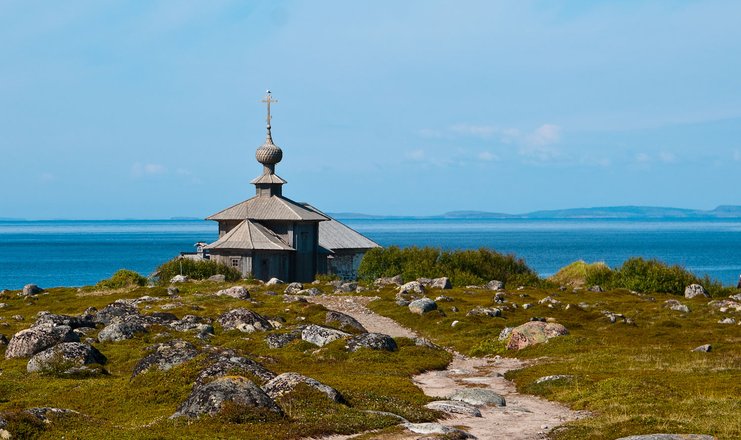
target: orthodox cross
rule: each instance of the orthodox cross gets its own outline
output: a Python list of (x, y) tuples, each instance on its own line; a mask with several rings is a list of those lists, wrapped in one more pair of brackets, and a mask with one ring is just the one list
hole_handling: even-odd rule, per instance
[(269, 131), (271, 127), (271, 116), (270, 111), (271, 103), (277, 103), (278, 101), (274, 99), (272, 99), (271, 91), (267, 89), (267, 95), (266, 96), (261, 102), (267, 103), (267, 127)]

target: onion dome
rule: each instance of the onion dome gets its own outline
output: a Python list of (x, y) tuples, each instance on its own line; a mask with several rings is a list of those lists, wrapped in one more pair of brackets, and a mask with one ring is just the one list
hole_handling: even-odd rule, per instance
[(255, 156), (257, 161), (265, 166), (274, 165), (278, 163), (282, 160), (283, 154), (282, 150), (278, 146), (274, 145), (270, 133), (270, 126), (268, 126), (268, 135), (265, 143), (256, 150)]

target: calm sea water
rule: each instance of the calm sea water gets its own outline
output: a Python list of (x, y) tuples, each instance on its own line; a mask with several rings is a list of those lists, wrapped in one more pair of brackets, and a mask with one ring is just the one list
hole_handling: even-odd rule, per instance
[[(741, 221), (687, 221), (665, 220), (638, 221), (594, 220), (454, 220), (374, 219), (370, 220), (348, 220), (344, 222), (382, 245), (416, 246), (433, 246), (448, 249), (467, 249), (489, 247), (501, 252), (516, 254), (542, 275), (547, 276), (574, 260), (603, 261), (612, 266), (617, 266), (630, 256), (643, 256), (681, 265), (701, 276), (706, 274), (727, 284), (735, 284), (741, 271)], [(214, 222), (182, 220), (178, 221), (58, 221), (0, 222), (0, 288), (18, 289), (31, 282), (44, 287), (89, 285), (108, 277), (120, 268), (127, 268), (148, 275), (161, 263), (184, 251), (194, 251), (193, 244), (198, 241), (214, 241), (218, 235)]]

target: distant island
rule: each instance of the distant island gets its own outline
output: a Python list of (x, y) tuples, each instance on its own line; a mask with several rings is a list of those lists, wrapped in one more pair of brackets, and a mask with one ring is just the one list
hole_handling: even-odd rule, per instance
[(523, 219), (631, 219), (635, 220), (644, 219), (741, 219), (741, 206), (735, 205), (721, 205), (712, 210), (700, 210), (665, 207), (639, 206), (625, 206), (578, 208), (555, 210), (545, 210), (519, 214), (511, 214), (482, 211), (452, 211), (437, 215), (429, 216), (394, 216), (372, 215), (357, 213), (329, 213), (332, 217), (343, 220), (384, 219)]

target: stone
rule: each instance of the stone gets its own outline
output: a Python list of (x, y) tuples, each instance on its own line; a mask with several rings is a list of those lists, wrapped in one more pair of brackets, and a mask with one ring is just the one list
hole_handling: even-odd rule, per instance
[(402, 285), (402, 277), (399, 275), (392, 277), (384, 277), (378, 278), (374, 281), (374, 285), (379, 287), (383, 287), (391, 285), (400, 286)]
[(693, 349), (692, 351), (695, 352), (711, 352), (712, 348), (711, 344), (704, 344)]
[(179, 321), (179, 320), (175, 314), (167, 312), (156, 312), (146, 315), (142, 315), (141, 318), (145, 326), (156, 325), (169, 326), (171, 323)]
[(326, 395), (331, 400), (338, 403), (346, 403), (345, 399), (337, 390), (314, 379), (294, 372), (287, 372), (277, 376), (264, 385), (263, 389), (270, 398), (275, 399), (290, 393), (300, 384), (305, 384)]
[(22, 294), (24, 296), (29, 296), (36, 295), (44, 291), (40, 287), (35, 284), (28, 284), (23, 287)]
[(201, 386), (194, 386), (193, 390), (189, 396), (178, 408), (171, 418), (183, 417), (192, 418), (197, 418), (202, 415), (215, 415), (221, 410), (225, 402), (232, 402), (247, 407), (265, 409), (281, 415), (282, 411), (278, 406), (261, 388), (248, 379), (237, 376), (233, 377), (221, 377)]
[(18, 321), (23, 321), (26, 319), (22, 316), (24, 315), (16, 314), (11, 316), (12, 319)]
[(730, 324), (732, 325), (736, 323), (736, 321), (734, 318), (728, 317), (718, 321), (719, 324)]
[(177, 287), (171, 286), (167, 288), (167, 294), (170, 296), (174, 296), (179, 294), (179, 288)]
[(573, 379), (573, 375), (551, 375), (547, 376), (544, 376), (539, 378), (535, 380), (535, 384), (540, 384), (542, 383), (555, 381), (562, 380), (569, 380)]
[(348, 282), (344, 283), (337, 283), (335, 287), (336, 287), (336, 293), (346, 293), (355, 292), (358, 287), (358, 283), (356, 282)]
[(443, 295), (436, 297), (434, 301), (437, 302), (450, 302), (454, 301), (454, 299), (450, 297)]
[(301, 333), (301, 339), (308, 342), (321, 347), (329, 343), (339, 339), (352, 336), (350, 334), (343, 331), (311, 324), (305, 327)]
[(495, 294), (494, 298), (494, 302), (498, 303), (502, 303), (506, 302), (506, 298), (504, 292), (499, 292)]
[(175, 339), (164, 343), (156, 344), (147, 348), (151, 353), (140, 360), (135, 366), (131, 377), (133, 378), (155, 367), (161, 371), (167, 371), (174, 367), (190, 360), (197, 356), (199, 352), (193, 344), (179, 339)]
[(7, 346), (9, 341), (7, 337), (3, 334), (0, 334), (0, 347), (5, 346)]
[(685, 298), (689, 299), (694, 298), (698, 296), (709, 297), (709, 295), (703, 286), (699, 284), (691, 284), (685, 288), (684, 294)]
[(211, 276), (206, 280), (208, 281), (220, 283), (222, 283), (226, 281), (226, 279), (225, 275), (221, 274), (216, 274)]
[(293, 282), (289, 284), (288, 285), (284, 291), (285, 294), (297, 294), (302, 290), (304, 289), (304, 285), (298, 282)]
[(498, 317), (502, 314), (500, 309), (496, 308), (488, 308), (477, 306), (466, 314), (466, 316), (479, 316), (494, 317)]
[(588, 291), (597, 293), (601, 293), (605, 291), (604, 290), (601, 286), (597, 285), (592, 285), (594, 286), (589, 287)]
[(103, 342), (109, 341), (113, 342), (135, 338), (134, 337), (139, 334), (146, 333), (147, 331), (144, 320), (139, 316), (128, 316), (130, 317), (117, 318), (101, 330), (98, 335), (98, 341)]
[(110, 304), (94, 314), (93, 321), (97, 324), (102, 324), (107, 325), (115, 318), (120, 318), (132, 316), (139, 316), (139, 312), (136, 306), (125, 303), (126, 302), (117, 301)]
[(531, 321), (514, 328), (511, 334), (507, 345), (507, 349), (512, 350), (519, 350), (536, 344), (543, 343), (554, 337), (568, 335), (568, 331), (563, 325), (555, 323), (545, 323), (541, 321)]
[(715, 437), (710, 435), (690, 434), (648, 434), (644, 435), (635, 435), (626, 437), (622, 437), (615, 440), (715, 440)]
[(257, 313), (244, 308), (238, 308), (226, 312), (219, 317), (218, 320), (224, 330), (226, 331), (235, 329), (247, 333), (251, 333), (257, 331), (261, 331), (272, 330), (273, 328), (268, 319)]
[(285, 283), (281, 280), (277, 278), (273, 277), (264, 284), (267, 286), (273, 286), (279, 284), (283, 284)]
[(448, 400), (461, 401), (476, 406), (484, 406), (489, 405), (502, 407), (507, 405), (504, 397), (489, 389), (483, 388), (465, 388), (457, 391), (450, 396)]
[(526, 310), (533, 307), (533, 305), (529, 303), (524, 303), (522, 307)]
[(259, 363), (246, 357), (236, 355), (233, 351), (224, 351), (213, 357), (209, 366), (200, 371), (195, 381), (196, 386), (203, 385), (207, 380), (218, 377), (250, 375), (259, 379), (261, 383), (265, 383), (276, 377), (276, 374), (269, 370)]
[(55, 326), (51, 324), (45, 324), (19, 331), (13, 336), (9, 342), (5, 352), (6, 359), (29, 357), (41, 352), (60, 343), (67, 342), (79, 342), (79, 336), (73, 332), (71, 327), (67, 326)]
[(56, 345), (34, 355), (29, 361), (27, 365), (27, 372), (31, 373), (36, 372), (47, 371), (63, 368), (67, 370), (59, 373), (65, 373), (76, 367), (80, 367), (91, 364), (104, 365), (107, 361), (106, 357), (95, 348), (88, 345), (77, 342), (64, 342)]
[(48, 312), (39, 312), (37, 319), (32, 327), (48, 324), (56, 326), (63, 325), (69, 326), (73, 329), (84, 328), (93, 328), (96, 326), (92, 315), (84, 314), (79, 317), (55, 314)]
[(307, 299), (301, 296), (295, 295), (283, 295), (283, 302), (288, 303), (295, 303), (293, 302), (300, 303), (308, 303)]
[(492, 280), (490, 281), (484, 285), (484, 288), (489, 289), (487, 290), (499, 291), (504, 289), (504, 283), (501, 281), (496, 280)]
[(426, 408), (453, 414), (461, 414), (473, 417), (482, 417), (480, 410), (475, 406), (462, 401), (450, 400), (443, 400), (439, 401), (434, 401), (425, 405)]
[(341, 312), (331, 310), (327, 312), (325, 322), (328, 324), (335, 324), (342, 330), (354, 330), (358, 332), (366, 333), (367, 331), (361, 323), (351, 316)]
[(441, 289), (445, 290), (453, 288), (452, 287), (452, 285), (448, 277), (438, 277), (440, 278), (435, 278), (431, 280), (429, 287), (433, 289)]
[(278, 334), (274, 333), (266, 336), (266, 342), (269, 348), (274, 349), (282, 348), (287, 345), (291, 342), (295, 340), (301, 339), (301, 331), (293, 331), (293, 332)]
[(410, 423), (408, 422), (403, 424), (406, 429), (417, 434), (430, 435), (438, 434), (445, 435), (449, 439), (475, 439), (475, 437), (459, 429), (442, 425), (443, 424), (433, 422), (429, 423)]
[(416, 337), (418, 338), (414, 338), (415, 347), (416, 346), (417, 346), (435, 349), (439, 349), (441, 348), (428, 339), (424, 338)]
[(681, 312), (686, 313), (690, 313), (690, 310), (688, 306), (681, 303), (677, 300), (673, 299), (670, 299), (665, 301), (665, 307), (666, 307), (672, 310)]
[(184, 283), (189, 281), (189, 280), (188, 276), (182, 275), (175, 275), (175, 276), (171, 278), (170, 283), (174, 284), (177, 283)]
[(232, 298), (244, 300), (250, 298), (250, 294), (248, 290), (243, 286), (234, 286), (229, 288), (217, 291), (215, 295), (218, 296), (227, 296)]
[(32, 416), (36, 418), (40, 421), (46, 423), (51, 423), (52, 419), (60, 417), (66, 417), (71, 415), (75, 415), (79, 414), (78, 412), (70, 409), (65, 409), (50, 407), (34, 407), (23, 410), (23, 412)]
[(211, 321), (195, 315), (185, 315), (182, 319), (174, 321), (168, 323), (168, 326), (173, 329), (180, 332), (184, 332), (193, 330), (200, 331), (206, 326), (211, 327), (213, 333), (213, 327), (209, 325)]
[(410, 303), (410, 301), (403, 299), (397, 299), (395, 303), (399, 306), (402, 307), (407, 307)]
[(560, 303), (561, 302), (555, 299), (550, 296), (546, 296), (546, 297), (538, 301), (538, 304), (553, 304), (555, 305)]
[(421, 315), (423, 314), (437, 309), (437, 304), (432, 300), (428, 298), (422, 298), (413, 301), (409, 303), (408, 307), (410, 312)]
[(504, 328), (503, 328), (498, 337), (498, 340), (501, 341), (508, 339), (512, 332), (513, 328), (514, 327), (506, 327)]
[(419, 294), (423, 294), (425, 290), (423, 285), (417, 281), (412, 281), (402, 285), (399, 289), (399, 294), (408, 294), (412, 293)]
[(350, 352), (354, 352), (361, 348), (367, 348), (375, 350), (388, 351), (392, 352), (398, 350), (398, 347), (394, 339), (389, 335), (378, 333), (364, 333), (351, 337), (347, 342), (346, 347)]
[(312, 288), (305, 289), (299, 290), (301, 291), (297, 292), (298, 295), (313, 296), (318, 296), (323, 294), (323, 292), (317, 288), (315, 287), (310, 287)]

